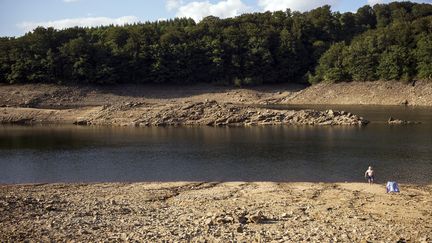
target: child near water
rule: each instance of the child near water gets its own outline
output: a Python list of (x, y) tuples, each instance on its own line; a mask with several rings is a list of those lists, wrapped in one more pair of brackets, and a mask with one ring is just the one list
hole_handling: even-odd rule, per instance
[(374, 183), (374, 172), (372, 166), (369, 166), (367, 171), (365, 173), (365, 178), (369, 179), (368, 180), (369, 185), (370, 184)]

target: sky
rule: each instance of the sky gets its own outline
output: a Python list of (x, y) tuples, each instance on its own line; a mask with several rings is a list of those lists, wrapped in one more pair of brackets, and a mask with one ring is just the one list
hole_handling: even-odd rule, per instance
[[(326, 4), (331, 5), (333, 11), (345, 12), (349, 11), (354, 12), (360, 7), (367, 4), (372, 5), (379, 3), (388, 3), (388, 0), (0, 0), (0, 36), (20, 36), (38, 26), (48, 27), (50, 26), (60, 29), (76, 26), (96, 26), (112, 24), (121, 25), (128, 23), (163, 20), (178, 17), (190, 17), (198, 21), (209, 15), (217, 16), (222, 18), (233, 17), (245, 13), (284, 10), (288, 8), (300, 11), (306, 11)], [(432, 3), (432, 0), (414, 0), (417, 2)]]

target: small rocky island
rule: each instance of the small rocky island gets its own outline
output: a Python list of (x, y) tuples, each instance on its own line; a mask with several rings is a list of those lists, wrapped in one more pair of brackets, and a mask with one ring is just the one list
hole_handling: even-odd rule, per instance
[[(329, 110), (325, 111), (307, 110), (280, 110), (260, 108), (249, 106), (236, 105), (231, 103), (222, 104), (214, 101), (196, 102), (189, 102), (181, 105), (175, 104), (170, 104), (162, 106), (148, 106), (141, 104), (128, 103), (123, 105), (111, 106), (102, 107), (98, 112), (91, 115), (86, 119), (75, 122), (78, 124), (107, 124), (120, 125), (143, 126), (185, 126), (196, 125), (219, 126), (245, 126), (268, 125), (357, 125), (361, 126), (365, 125), (369, 122), (356, 115), (346, 112)], [(123, 119), (127, 117), (130, 119)]]
[(202, 102), (187, 102), (180, 104), (175, 103), (161, 104), (135, 103), (127, 103), (112, 105), (106, 105), (95, 107), (85, 107), (77, 109), (59, 109), (15, 108), (0, 108), (0, 123), (19, 124), (52, 123), (67, 123), (79, 125), (101, 125), (124, 126), (192, 126), (196, 125), (219, 126), (245, 126), (268, 125), (320, 125), (318, 126), (341, 125), (362, 126), (368, 124), (368, 121), (361, 117), (344, 111), (338, 111), (328, 110), (324, 111), (308, 110), (282, 110), (262, 108), (249, 105), (241, 105), (230, 103), (220, 103), (214, 100)]
[(410, 121), (398, 119), (396, 119), (392, 117), (390, 117), (387, 122), (390, 125), (408, 125), (421, 124), (421, 122), (414, 121)]

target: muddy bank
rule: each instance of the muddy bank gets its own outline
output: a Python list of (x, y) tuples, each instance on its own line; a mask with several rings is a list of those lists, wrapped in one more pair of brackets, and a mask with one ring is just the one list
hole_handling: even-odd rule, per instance
[(228, 87), (209, 85), (194, 85), (186, 86), (164, 85), (138, 85), (96, 86), (68, 86), (43, 84), (33, 85), (29, 84), (23, 85), (4, 85), (0, 84), (0, 107), (25, 107), (36, 108), (59, 109), (84, 107), (89, 106), (100, 106), (130, 103), (169, 104), (176, 103), (180, 104), (186, 102), (203, 102), (206, 100), (214, 100), (220, 103), (249, 104), (259, 104), (259, 101), (270, 98), (276, 95), (287, 95), (305, 88), (305, 86), (295, 85), (263, 86), (258, 87), (242, 88)]
[(269, 103), (290, 104), (326, 104), (349, 105), (397, 105), (420, 106), (432, 106), (432, 82), (424, 81), (419, 81), (412, 83), (407, 83), (390, 81), (382, 82), (357, 82), (332, 84), (328, 83), (321, 83), (291, 94), (284, 96), (272, 98), (268, 100)]
[(346, 105), (407, 105), (432, 106), (432, 82), (424, 81), (418, 81), (414, 83), (408, 83), (388, 81), (378, 81), (376, 82), (356, 82), (332, 84), (328, 83), (322, 83), (312, 86), (289, 84), (238, 88), (232, 87), (225, 87), (201, 84), (188, 86), (162, 85), (129, 85), (107, 86), (68, 86), (43, 84), (9, 85), (0, 84), (0, 106), (44, 108), (73, 108), (91, 106), (99, 106), (126, 103), (146, 103), (159, 104), (193, 102), (202, 102), (206, 100), (214, 100), (220, 103), (249, 104), (323, 104)]
[(338, 183), (334, 184), (314, 183), (229, 182), (225, 183), (207, 183), (178, 182), (172, 183), (90, 184), (0, 185), (0, 241), (62, 241), (66, 240), (87, 241), (107, 240), (112, 241), (199, 241), (292, 242), (308, 241), (315, 242), (406, 242), (432, 242), (432, 186), (401, 185), (401, 194), (386, 194), (384, 185), (369, 185), (365, 183)]

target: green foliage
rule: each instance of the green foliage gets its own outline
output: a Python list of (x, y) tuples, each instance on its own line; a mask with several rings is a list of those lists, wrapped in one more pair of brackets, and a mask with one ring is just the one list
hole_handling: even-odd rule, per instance
[(346, 46), (344, 42), (340, 42), (342, 43), (337, 43), (331, 46), (328, 51), (323, 54), (319, 60), (319, 64), (316, 71), (316, 77), (308, 79), (310, 82), (314, 83), (318, 81), (326, 81), (333, 82), (346, 81), (350, 80), (349, 74), (345, 71), (345, 67), (343, 62), (344, 58), (344, 49)]
[(411, 54), (407, 48), (400, 46), (396, 45), (392, 45), (385, 51), (380, 55), (379, 65), (377, 69), (377, 75), (380, 79), (387, 80), (399, 80), (401, 79), (407, 81), (411, 78), (413, 74), (413, 70), (412, 59)]
[(0, 83), (4, 83), (8, 82), (8, 76), (11, 72), (11, 66), (13, 65), (13, 61), (11, 58), (11, 51), (9, 50), (13, 49), (13, 39), (7, 38), (0, 38)]
[(360, 28), (365, 29), (372, 29), (376, 27), (377, 23), (377, 17), (375, 11), (368, 5), (365, 6), (360, 8), (359, 8), (355, 16), (357, 24)]
[(344, 57), (344, 64), (346, 67), (346, 69), (351, 76), (353, 80), (360, 81), (369, 81), (376, 80), (376, 68), (378, 64), (379, 52), (380, 51), (377, 47), (377, 41), (374, 35), (369, 36), (365, 35), (367, 37), (355, 39), (351, 45), (347, 47), (347, 54), (345, 59)]
[[(321, 57), (313, 75), (308, 79), (312, 82), (325, 81), (330, 81), (334, 82), (351, 80), (360, 81), (389, 80), (396, 80), (409, 81), (415, 78), (420, 79), (431, 79), (432, 75), (432, 41), (431, 37), (432, 29), (432, 17), (423, 17), (416, 19), (407, 13), (406, 9), (417, 5), (407, 4), (397, 4), (393, 3), (389, 5), (375, 5), (374, 9), (384, 8), (390, 12), (389, 19), (395, 21), (390, 24), (378, 21), (378, 25), (386, 26), (379, 28), (367, 31), (357, 36), (348, 44), (342, 42), (333, 44)], [(384, 13), (377, 12), (378, 16)], [(412, 21), (407, 21), (410, 19), (415, 19)]]
[(0, 83), (83, 83), (100, 84), (123, 83), (176, 83), (181, 84), (203, 82), (222, 84), (233, 84), (239, 86), (283, 82), (305, 82), (316, 83), (321, 81), (334, 82), (354, 80), (407, 80), (412, 78), (431, 79), (432, 61), (432, 5), (406, 2), (362, 6), (356, 13), (333, 13), (328, 5), (304, 13), (287, 11), (245, 14), (234, 18), (222, 19), (210, 16), (197, 23), (191, 19), (181, 18), (165, 21), (149, 22), (123, 26), (109, 26), (94, 28), (71, 28), (59, 31), (52, 28), (38, 28), (19, 38), (0, 38)]
[(417, 61), (417, 65), (416, 67), (418, 75), (418, 78), (432, 80), (432, 35), (430, 32), (428, 35), (424, 34), (422, 34), (417, 43), (417, 47), (415, 51), (415, 57)]

